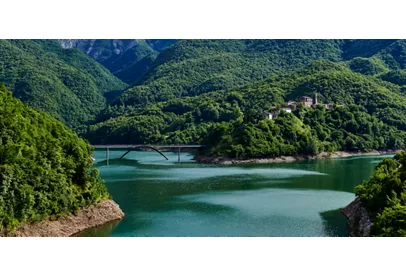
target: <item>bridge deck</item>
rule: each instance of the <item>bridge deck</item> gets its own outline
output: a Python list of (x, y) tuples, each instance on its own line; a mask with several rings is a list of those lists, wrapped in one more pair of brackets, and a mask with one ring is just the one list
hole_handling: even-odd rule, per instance
[(169, 148), (176, 148), (178, 152), (178, 162), (180, 162), (180, 156), (181, 148), (201, 148), (205, 146), (201, 145), (158, 145), (136, 144), (130, 144), (128, 145), (94, 145), (92, 146), (96, 149), (105, 149), (106, 151), (106, 161), (108, 166), (109, 164), (109, 150), (112, 149), (125, 149), (128, 151), (122, 155), (119, 159), (121, 159), (132, 151), (136, 149), (137, 148), (143, 148), (143, 147), (152, 149), (156, 151), (160, 154), (167, 160), (169, 159), (158, 149)]
[(99, 149), (108, 149), (106, 148), (113, 149), (127, 149), (135, 147), (141, 147), (145, 146), (146, 147), (165, 148), (198, 148), (205, 147), (202, 145), (159, 145), (141, 144), (131, 144), (127, 145), (92, 145), (94, 148)]

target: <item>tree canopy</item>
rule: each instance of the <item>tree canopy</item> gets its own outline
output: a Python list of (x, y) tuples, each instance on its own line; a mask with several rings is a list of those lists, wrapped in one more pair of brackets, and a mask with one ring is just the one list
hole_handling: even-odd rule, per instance
[(15, 97), (20, 99), (28, 105), (47, 112), (71, 127), (77, 127), (91, 121), (106, 105), (105, 96), (111, 92), (123, 90), (127, 85), (118, 79), (99, 63), (77, 49), (64, 49), (55, 42), (48, 40), (0, 40), (0, 82), (4, 82)]
[(20, 100), (14, 98), (0, 82), (0, 231), (10, 231), (22, 223), (37, 221), (47, 217), (53, 217), (73, 212), (85, 206), (96, 203), (101, 200), (109, 197), (107, 190), (101, 179), (97, 170), (92, 168), (92, 162), (90, 158), (92, 147), (61, 123), (47, 114), (35, 110), (24, 105)]
[[(89, 127), (85, 137), (94, 143), (194, 143), (205, 144), (207, 149), (203, 154), (241, 158), (258, 157), (274, 157), (282, 155), (310, 155), (322, 152), (333, 152), (338, 150), (355, 151), (366, 151), (386, 149), (400, 149), (405, 147), (406, 111), (406, 101), (400, 86), (377, 77), (352, 71), (348, 63), (344, 62), (340, 63), (322, 60), (313, 62), (300, 70), (270, 77), (264, 80), (228, 89), (205, 93), (197, 96), (186, 96), (152, 104), (138, 105), (111, 105), (98, 116), (95, 124)], [(313, 96), (316, 92), (321, 103), (331, 103), (338, 106), (328, 109), (321, 107), (314, 109), (300, 106), (291, 114), (282, 115), (275, 120), (264, 119), (263, 114), (273, 106), (283, 106), (288, 100), (297, 100), (302, 96)]]
[(365, 207), (369, 210), (375, 223), (371, 228), (371, 234), (374, 236), (401, 237), (406, 237), (406, 152), (397, 153), (394, 158), (388, 158), (383, 160), (378, 164), (372, 177), (357, 187), (356, 193)]

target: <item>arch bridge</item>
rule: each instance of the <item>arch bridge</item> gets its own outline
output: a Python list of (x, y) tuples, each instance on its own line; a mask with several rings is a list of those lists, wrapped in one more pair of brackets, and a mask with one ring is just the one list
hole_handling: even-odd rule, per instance
[(106, 157), (107, 165), (109, 165), (109, 149), (122, 149), (127, 150), (119, 159), (123, 158), (132, 151), (136, 150), (138, 148), (146, 148), (151, 149), (155, 151), (165, 158), (167, 161), (168, 159), (165, 155), (161, 150), (164, 149), (177, 149), (178, 155), (178, 162), (180, 162), (180, 153), (182, 148), (194, 148), (198, 149), (204, 147), (203, 145), (158, 145), (138, 144), (134, 144), (132, 145), (91, 145), (96, 149), (106, 149)]

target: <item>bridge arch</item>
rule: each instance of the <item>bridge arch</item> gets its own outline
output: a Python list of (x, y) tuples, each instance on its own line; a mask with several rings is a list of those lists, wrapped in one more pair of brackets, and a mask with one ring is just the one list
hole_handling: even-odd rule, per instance
[(131, 148), (118, 159), (122, 159), (125, 156), (132, 151), (137, 148), (149, 148), (156, 151), (157, 152), (161, 155), (167, 160), (169, 159), (161, 152), (161, 151), (156, 148), (152, 147), (154, 146), (146, 145), (136, 145)]

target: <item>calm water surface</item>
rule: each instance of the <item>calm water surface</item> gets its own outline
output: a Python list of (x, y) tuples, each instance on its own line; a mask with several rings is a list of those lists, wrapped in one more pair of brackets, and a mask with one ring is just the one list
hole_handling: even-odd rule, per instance
[(117, 159), (125, 151), (110, 151), (110, 164), (106, 167), (105, 151), (95, 151), (96, 164), (113, 198), (120, 206), (127, 216), (121, 221), (84, 232), (81, 236), (348, 236), (346, 218), (338, 211), (354, 199), (354, 187), (371, 176), (376, 164), (384, 157), (393, 156), (373, 156), (307, 161), (293, 163), (238, 165), (231, 166), (198, 164), (192, 160), (193, 155), (185, 152), (181, 156), (181, 163), (177, 163), (177, 153), (165, 153), (170, 161), (165, 160), (157, 152), (132, 152), (122, 160)]

